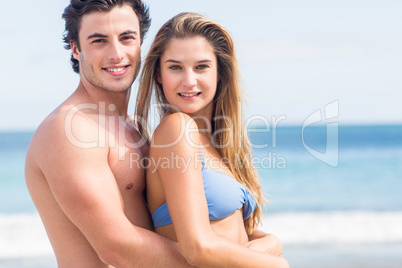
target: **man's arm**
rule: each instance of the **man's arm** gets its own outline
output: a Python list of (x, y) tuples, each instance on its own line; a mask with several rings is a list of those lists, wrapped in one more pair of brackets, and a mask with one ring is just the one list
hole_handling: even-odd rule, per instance
[[(134, 226), (124, 214), (122, 197), (117, 184), (108, 163), (108, 157), (109, 149), (99, 147), (87, 149), (72, 144), (66, 137), (64, 130), (64, 120), (56, 119), (42, 134), (42, 144), (46, 143), (40, 156), (41, 169), (45, 176), (54, 197), (66, 215), (79, 229), (87, 239), (103, 262), (118, 267), (181, 267), (189, 266), (180, 253), (180, 249), (176, 243), (145, 229)], [(76, 139), (82, 142), (92, 142), (98, 140), (98, 125), (87, 118), (81, 117), (77, 115), (75, 119), (73, 133)]]

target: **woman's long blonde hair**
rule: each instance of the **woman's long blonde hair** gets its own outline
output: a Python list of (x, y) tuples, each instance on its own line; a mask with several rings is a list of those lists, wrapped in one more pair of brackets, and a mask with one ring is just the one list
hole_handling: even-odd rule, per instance
[(214, 98), (214, 112), (211, 124), (213, 133), (213, 143), (223, 159), (227, 159), (228, 167), (237, 180), (245, 186), (257, 202), (257, 207), (251, 216), (244, 222), (247, 233), (250, 234), (255, 226), (259, 224), (262, 214), (262, 205), (264, 200), (258, 174), (252, 163), (251, 147), (241, 113), (242, 91), (240, 85), (240, 76), (233, 41), (229, 33), (220, 25), (202, 15), (195, 13), (180, 13), (164, 24), (157, 34), (145, 61), (140, 79), (140, 86), (137, 97), (136, 108), (136, 114), (139, 118), (138, 129), (145, 140), (149, 143), (150, 139), (148, 131), (148, 120), (153, 90), (155, 91), (155, 97), (161, 116), (168, 102), (163, 92), (162, 85), (157, 80), (160, 70), (160, 59), (168, 44), (173, 39), (186, 39), (200, 36), (205, 38), (212, 46), (217, 58), (218, 66), (218, 81), (216, 94)]

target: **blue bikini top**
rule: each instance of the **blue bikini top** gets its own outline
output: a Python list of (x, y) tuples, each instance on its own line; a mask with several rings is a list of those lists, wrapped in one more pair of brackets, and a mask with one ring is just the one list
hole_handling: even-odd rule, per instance
[[(201, 150), (202, 174), (203, 184), (207, 202), (210, 220), (217, 220), (222, 219), (232, 214), (237, 210), (243, 208), (243, 219), (246, 220), (252, 214), (256, 207), (256, 202), (251, 195), (242, 184), (229, 176), (213, 169), (208, 169), (205, 165), (204, 157)], [(152, 213), (152, 219), (155, 227), (157, 227), (172, 224), (172, 220), (168, 208), (166, 201)]]

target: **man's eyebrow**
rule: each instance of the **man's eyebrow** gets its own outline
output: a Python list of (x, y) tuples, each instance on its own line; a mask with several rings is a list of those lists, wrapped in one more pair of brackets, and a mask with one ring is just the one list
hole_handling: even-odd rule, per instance
[(138, 32), (134, 30), (128, 30), (120, 34), (120, 36), (131, 34), (138, 35)]
[(95, 33), (93, 34), (88, 36), (87, 40), (94, 38), (106, 38), (109, 36), (99, 33)]
[[(89, 35), (87, 39), (98, 38), (106, 38), (109, 36), (104, 34), (98, 33), (94, 32), (96, 33), (94, 33), (90, 35)], [(134, 30), (128, 30), (124, 32), (119, 35), (122, 36), (130, 34), (138, 35), (138, 32)]]

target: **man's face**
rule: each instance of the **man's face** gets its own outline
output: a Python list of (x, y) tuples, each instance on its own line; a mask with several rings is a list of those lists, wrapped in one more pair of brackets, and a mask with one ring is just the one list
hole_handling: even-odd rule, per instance
[(80, 62), (80, 73), (81, 79), (86, 87), (93, 86), (99, 89), (110, 92), (123, 92), (129, 89), (134, 81), (139, 67), (141, 48), (140, 31), (139, 20), (132, 8), (127, 5), (120, 7), (115, 7), (109, 12), (93, 12), (82, 16), (81, 27), (79, 31), (80, 52), (74, 43), (72, 47), (74, 57)]

